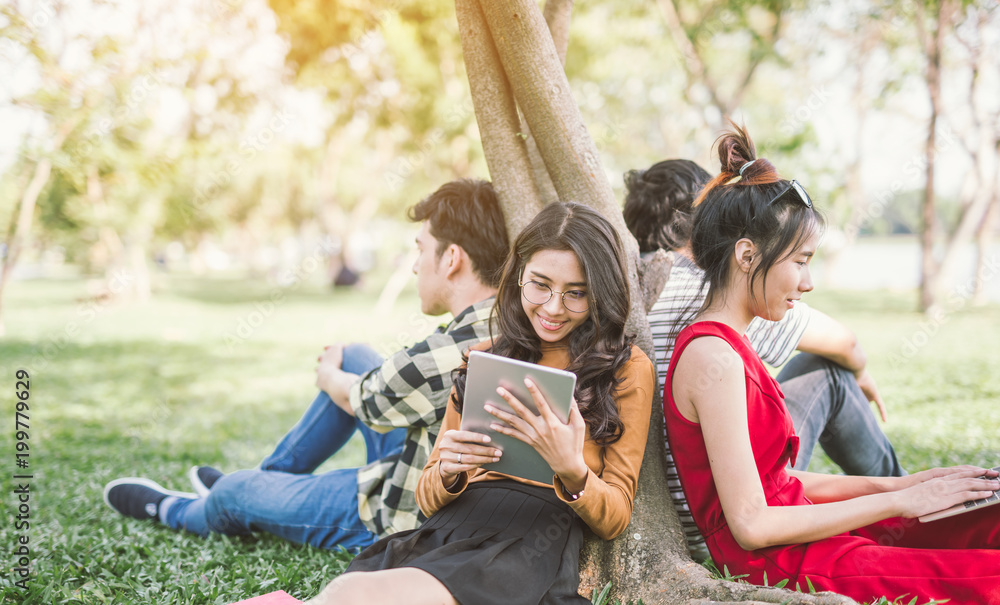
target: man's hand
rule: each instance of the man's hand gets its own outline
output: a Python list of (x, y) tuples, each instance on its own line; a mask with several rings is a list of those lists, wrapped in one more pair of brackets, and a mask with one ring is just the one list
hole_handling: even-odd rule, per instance
[(881, 419), (884, 423), (888, 420), (886, 407), (878, 390), (877, 385), (866, 368), (855, 374), (857, 383), (863, 393), (870, 402), (875, 402), (878, 407)]
[(317, 360), (321, 365), (326, 364), (339, 369), (342, 367), (343, 357), (343, 353), (345, 345), (341, 343), (337, 343), (335, 344), (324, 347), (324, 352), (319, 356)]
[(323, 352), (317, 359), (319, 364), (316, 370), (316, 386), (328, 394), (335, 404), (349, 414), (355, 416), (350, 404), (349, 393), (352, 385), (358, 379), (357, 375), (346, 372), (342, 370), (343, 355), (344, 345), (338, 343), (324, 348)]

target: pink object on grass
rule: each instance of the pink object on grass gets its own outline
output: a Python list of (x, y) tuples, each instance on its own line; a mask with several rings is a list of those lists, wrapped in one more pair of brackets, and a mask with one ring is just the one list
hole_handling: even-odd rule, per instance
[(303, 603), (296, 599), (284, 591), (277, 591), (238, 602), (230, 605), (289, 605)]

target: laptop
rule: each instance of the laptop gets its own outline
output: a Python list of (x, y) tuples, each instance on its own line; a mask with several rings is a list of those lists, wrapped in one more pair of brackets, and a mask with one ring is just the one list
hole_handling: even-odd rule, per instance
[[(996, 491), (990, 496), (983, 499), (967, 501), (953, 506), (947, 509), (919, 517), (919, 522), (929, 522), (957, 515), (988, 506), (996, 504), (1000, 501), (1000, 491)], [(1000, 471), (1000, 467), (995, 467), (991, 470)]]
[(563, 422), (567, 422), (577, 376), (571, 372), (560, 370), (479, 351), (472, 351), (469, 356), (461, 429), (490, 435), (491, 443), (504, 452), (499, 461), (483, 465), (484, 469), (548, 484), (552, 483), (554, 472), (533, 447), (513, 437), (494, 431), (489, 425), (502, 422), (486, 411), (484, 406), (488, 403), (497, 408), (514, 413), (506, 401), (497, 394), (496, 390), (500, 385), (511, 393), (534, 414), (538, 413), (532, 397), (523, 382), (527, 376), (536, 384), (555, 415)]

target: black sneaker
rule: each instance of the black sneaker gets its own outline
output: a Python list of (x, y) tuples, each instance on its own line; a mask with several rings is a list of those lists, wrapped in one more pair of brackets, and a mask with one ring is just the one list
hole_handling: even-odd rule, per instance
[(122, 515), (142, 520), (158, 520), (159, 505), (168, 496), (191, 499), (195, 499), (199, 496), (193, 493), (181, 492), (166, 489), (153, 481), (144, 478), (131, 477), (113, 480), (106, 485), (104, 491), (104, 500), (107, 505)]
[(209, 466), (195, 466), (190, 469), (188, 473), (188, 477), (199, 497), (207, 497), (212, 487), (225, 474), (218, 470)]

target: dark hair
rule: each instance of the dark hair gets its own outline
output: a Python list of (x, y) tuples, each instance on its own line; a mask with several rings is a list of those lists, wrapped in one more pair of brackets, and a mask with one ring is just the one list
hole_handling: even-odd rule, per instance
[(430, 233), (438, 240), (437, 257), (441, 255), (448, 246), (453, 243), (461, 247), (471, 259), (473, 270), (484, 285), (497, 287), (502, 264), (508, 253), (509, 245), (505, 224), (495, 192), (490, 182), (482, 180), (460, 179), (443, 185), (425, 199), (410, 208), (408, 215), (411, 221), (418, 222), (426, 220), (430, 222)]
[(690, 241), (694, 210), (692, 204), (699, 191), (711, 178), (710, 174), (691, 160), (672, 159), (659, 162), (644, 170), (630, 170), (623, 176), (627, 191), (623, 213), (627, 227), (635, 237), (641, 253), (652, 252), (658, 249), (673, 250), (686, 246)]
[[(630, 295), (623, 249), (619, 236), (609, 221), (592, 208), (576, 203), (554, 203), (545, 207), (519, 234), (506, 261), (491, 319), (498, 332), (491, 347), (491, 353), (535, 363), (542, 357), (541, 343), (523, 309), (518, 281), (524, 266), (535, 253), (545, 250), (571, 250), (579, 261), (586, 279), (590, 313), (588, 319), (569, 334), (569, 365), (566, 369), (577, 375), (575, 397), (593, 440), (604, 446), (619, 440), (624, 430), (614, 398), (614, 392), (621, 380), (616, 375), (630, 358), (634, 336), (625, 336), (625, 324), (629, 313)], [(465, 386), (465, 366), (452, 373), (457, 394), (453, 403), (461, 412)]]
[(746, 130), (730, 122), (734, 131), (723, 134), (716, 142), (722, 171), (705, 186), (695, 203), (696, 209), (691, 239), (694, 260), (705, 272), (704, 280), (710, 285), (703, 309), (709, 306), (720, 289), (727, 285), (730, 274), (730, 259), (736, 243), (743, 238), (751, 240), (758, 249), (759, 260), (747, 283), (748, 290), (754, 299), (752, 285), (759, 276), (766, 285), (766, 275), (774, 265), (789, 257), (816, 230), (822, 228), (824, 220), (814, 207), (806, 207), (792, 190), (772, 203), (768, 203), (789, 187), (789, 181), (780, 178), (775, 167), (766, 159), (756, 157), (755, 147)]

